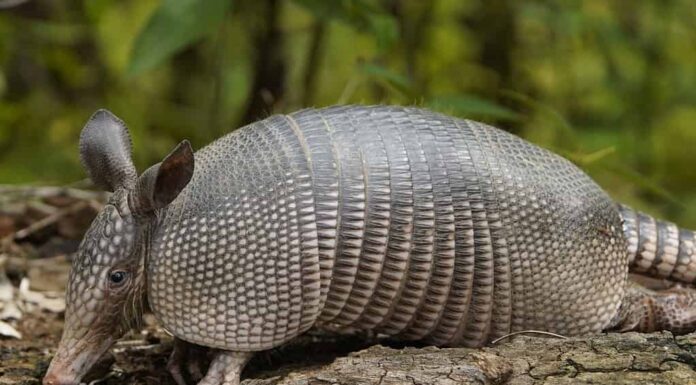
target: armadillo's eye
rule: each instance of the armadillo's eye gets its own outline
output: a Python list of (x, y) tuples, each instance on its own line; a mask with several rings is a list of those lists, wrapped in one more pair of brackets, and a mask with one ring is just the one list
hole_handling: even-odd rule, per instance
[(111, 283), (115, 286), (121, 285), (122, 284), (126, 281), (127, 277), (127, 272), (118, 270), (120, 271), (115, 271), (111, 272), (109, 278)]

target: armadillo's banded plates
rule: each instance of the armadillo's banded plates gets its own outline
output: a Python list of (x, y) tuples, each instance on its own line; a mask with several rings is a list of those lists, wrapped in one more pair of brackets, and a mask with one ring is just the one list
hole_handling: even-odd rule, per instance
[(320, 307), (324, 307), (331, 279), (335, 257), (337, 237), (339, 186), (338, 177), (339, 173), (336, 158), (336, 150), (331, 139), (331, 126), (317, 113), (307, 113), (295, 117), (291, 115), (285, 117), (300, 141), (311, 169), (311, 174), (313, 181), (313, 196), (316, 207), (315, 214), (316, 226), (319, 239), (318, 249), (321, 278)]
[(436, 119), (421, 119), (413, 122), (414, 129), (413, 137), (419, 143), (428, 167), (433, 206), (432, 243), (432, 251), (433, 257), (431, 275), (414, 316), (408, 327), (403, 331), (402, 336), (409, 339), (421, 339), (433, 331), (445, 307), (452, 283), (455, 261), (455, 236), (454, 213), (452, 199), (452, 194), (446, 161), (443, 152), (452, 145), (450, 140), (439, 140), (437, 133), (443, 133), (443, 121)]
[(465, 346), (478, 346), (482, 344), (487, 336), (490, 325), (493, 303), (494, 276), (493, 243), (487, 209), (487, 202), (494, 203), (490, 183), (490, 170), (485, 160), (485, 155), (474, 130), (464, 126), (459, 128), (463, 131), (466, 155), (471, 159), (468, 185), (468, 198), (471, 206), (474, 234), (474, 246), (475, 262), (473, 292), (465, 320), (460, 326), (457, 337)]
[(384, 145), (379, 130), (366, 130), (359, 114), (343, 122), (332, 121), (332, 125), (349, 124), (356, 128), (355, 133), (358, 146), (361, 150), (363, 164), (361, 169), (366, 182), (364, 194), (365, 202), (365, 227), (363, 241), (361, 246), (359, 264), (351, 291), (342, 310), (332, 321), (337, 325), (349, 325), (354, 323), (364, 312), (369, 301), (375, 295), (375, 291), (382, 275), (387, 247), (387, 237), (391, 214), (390, 185), (389, 180), (390, 172)]
[(336, 247), (336, 259), (334, 266), (327, 299), (320, 317), (320, 321), (330, 322), (343, 312), (349, 299), (355, 283), (360, 263), (360, 258), (365, 238), (367, 197), (366, 192), (368, 181), (363, 169), (365, 164), (364, 153), (358, 144), (358, 138), (354, 130), (342, 126), (339, 128), (331, 118), (322, 116), (322, 120), (329, 128), (329, 135), (334, 147), (335, 160), (339, 173), (337, 180), (339, 195), (337, 232), (339, 236)]
[(396, 297), (392, 311), (382, 322), (378, 327), (379, 331), (388, 334), (396, 334), (405, 330), (413, 320), (420, 304), (424, 299), (433, 269), (435, 226), (434, 200), (431, 176), (426, 157), (422, 147), (423, 143), (417, 141), (415, 127), (407, 123), (409, 118), (406, 114), (396, 111), (387, 111), (394, 123), (401, 132), (405, 150), (409, 162), (412, 185), (412, 197), (413, 201), (412, 212), (413, 225), (409, 234), (411, 247), (410, 252), (408, 270), (403, 277), (404, 281), (400, 291)]
[(458, 343), (461, 336), (460, 329), (470, 304), (473, 289), (475, 248), (474, 241), (473, 219), (467, 188), (467, 179), (476, 174), (468, 154), (460, 150), (466, 146), (462, 130), (440, 130), (434, 132), (438, 138), (437, 144), (443, 153), (443, 158), (449, 180), (454, 222), (454, 270), (447, 300), (434, 330), (428, 337), (431, 342), (438, 345)]
[[(298, 291), (292, 294), (290, 300), (295, 314), (291, 314), (289, 329), (292, 333), (309, 329), (316, 320), (321, 310), (321, 273), (318, 247), (317, 222), (311, 165), (308, 161), (309, 148), (303, 136), (298, 136), (297, 126), (283, 117), (277, 116), (265, 121), (271, 131), (278, 136), (287, 140), (287, 144), (284, 148), (289, 168), (294, 171), (293, 180), (297, 187), (291, 195), (294, 199), (294, 206), (291, 202), (288, 207), (297, 211), (297, 221), (292, 223), (298, 231), (298, 237), (290, 240), (291, 254), (295, 257), (290, 260), (289, 270), (294, 274), (289, 277), (291, 281), (298, 281), (302, 284)], [(290, 138), (288, 130), (295, 134), (295, 138)]]
[(388, 167), (389, 205), (389, 221), (385, 223), (382, 230), (388, 237), (385, 253), (385, 261), (374, 294), (365, 306), (365, 310), (354, 324), (361, 329), (373, 329), (385, 322), (393, 313), (397, 303), (396, 299), (405, 285), (409, 262), (410, 251), (412, 246), (413, 217), (413, 183), (409, 158), (403, 145), (404, 140), (394, 120), (389, 116), (385, 116), (379, 134), (381, 143), (384, 147), (385, 163)]
[[(617, 210), (597, 186), (569, 162), (499, 130), (472, 122), (453, 119), (421, 110), (404, 108), (337, 107), (318, 110), (307, 110), (292, 114), (295, 119), (311, 117), (325, 122), (334, 151), (338, 190), (338, 216), (335, 261), (326, 301), (320, 317), (321, 325), (334, 329), (344, 327), (368, 329), (409, 339), (423, 339), (440, 344), (477, 346), (516, 329), (541, 328), (571, 334), (600, 330), (610, 319), (621, 299), (621, 283), (626, 275)], [(598, 225), (610, 228), (605, 239), (596, 239)], [(315, 184), (321, 184), (331, 178), (315, 178)], [(597, 271), (596, 264), (607, 266)]]
[[(482, 154), (489, 173), (489, 184), (484, 184), (487, 197), (486, 202), (487, 218), (493, 250), (494, 272), (493, 305), (489, 329), (479, 342), (484, 343), (489, 340), (497, 338), (507, 334), (511, 331), (512, 307), (511, 270), (511, 258), (509, 244), (513, 244), (514, 225), (509, 221), (510, 213), (505, 204), (506, 200), (504, 194), (509, 187), (505, 185), (505, 180), (510, 171), (494, 152), (489, 151)], [(473, 130), (479, 134), (475, 136), (481, 148), (494, 148), (502, 138), (494, 131), (485, 129)]]

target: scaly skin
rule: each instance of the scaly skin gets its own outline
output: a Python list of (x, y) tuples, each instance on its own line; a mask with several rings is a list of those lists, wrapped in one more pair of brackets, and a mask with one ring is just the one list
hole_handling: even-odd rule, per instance
[[(649, 326), (683, 332), (693, 328), (694, 301), (690, 291), (672, 293), (669, 300), (657, 299), (661, 294), (637, 294), (626, 286), (628, 267), (682, 281), (693, 282), (696, 272), (692, 233), (619, 207), (587, 176), (567, 160), (493, 127), (413, 108), (381, 107), (336, 107), (272, 117), (235, 131), (192, 155), (188, 146), (182, 143), (164, 161), (137, 177), (130, 161), (130, 146), (124, 124), (106, 112), (99, 112), (87, 123), (81, 139), (82, 160), (94, 181), (116, 192), (88, 233), (75, 260), (70, 284), (64, 336), (44, 384), (75, 384), (98, 357), (138, 314), (135, 306), (146, 292), (153, 311), (164, 327), (181, 340), (215, 349), (213, 364), (200, 384), (235, 384), (251, 353), (281, 345), (313, 326), (333, 330), (368, 329), (405, 339), (422, 340), (437, 345), (478, 346), (512, 332), (533, 328), (568, 335), (590, 334), (611, 328), (645, 330)], [(175, 359), (169, 367), (180, 383), (183, 377)], [(114, 272), (126, 272), (127, 281), (114, 283)], [(647, 300), (654, 300), (657, 313), (643, 310)], [(644, 320), (659, 313), (662, 321), (650, 324)]]
[(479, 346), (494, 338), (522, 329), (542, 329), (567, 335), (594, 333), (606, 327), (620, 306), (628, 269), (627, 248), (616, 204), (572, 163), (493, 127), (413, 109), (352, 107), (304, 111), (288, 116), (277, 116), (243, 128), (196, 153), (196, 171), (190, 184), (167, 209), (154, 232), (148, 270), (150, 304), (163, 325), (175, 335), (196, 344), (237, 351), (256, 351), (280, 345), (313, 326), (368, 328), (407, 339), (422, 339), (440, 345)]
[(653, 332), (663, 330), (669, 330), (676, 334), (685, 334), (696, 330), (696, 290), (682, 287), (678, 287), (656, 292), (634, 285), (630, 285), (621, 307), (609, 329), (624, 332), (630, 331), (647, 332)]

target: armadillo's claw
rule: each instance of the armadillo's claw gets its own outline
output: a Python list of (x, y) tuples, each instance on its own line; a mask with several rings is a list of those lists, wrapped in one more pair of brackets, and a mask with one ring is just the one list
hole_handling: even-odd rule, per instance
[(197, 385), (238, 385), (240, 382), (240, 375), (244, 367), (253, 354), (253, 352), (242, 352), (218, 351), (210, 365), (206, 376)]
[(201, 380), (204, 376), (201, 367), (201, 363), (200, 359), (190, 359), (187, 363), (187, 369), (189, 374), (192, 378), (196, 382)]

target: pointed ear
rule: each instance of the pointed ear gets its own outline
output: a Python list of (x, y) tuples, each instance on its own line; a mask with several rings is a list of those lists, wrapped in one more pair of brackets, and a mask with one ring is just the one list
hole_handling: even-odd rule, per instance
[(146, 213), (154, 210), (163, 208), (172, 202), (186, 186), (192, 178), (194, 170), (194, 158), (193, 151), (189, 142), (185, 139), (173, 150), (168, 154), (162, 162), (152, 166), (148, 169), (138, 178), (137, 187), (133, 193), (132, 202), (134, 211), (141, 213)]
[(113, 191), (122, 187), (130, 188), (136, 183), (137, 173), (131, 158), (131, 143), (127, 128), (123, 121), (105, 109), (100, 109), (92, 115), (81, 132), (80, 139), (80, 159), (89, 176), (97, 186), (109, 191)]

